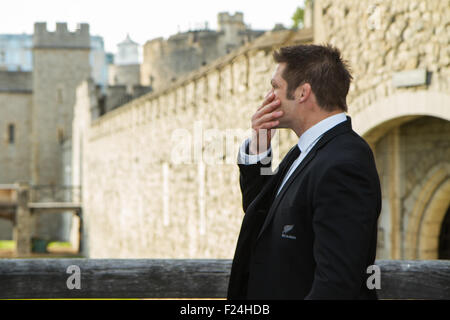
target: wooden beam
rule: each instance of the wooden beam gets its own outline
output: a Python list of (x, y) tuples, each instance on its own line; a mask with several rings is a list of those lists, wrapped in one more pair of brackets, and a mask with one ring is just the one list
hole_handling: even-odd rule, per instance
[(16, 254), (19, 256), (26, 256), (30, 255), (31, 251), (31, 245), (32, 221), (30, 211), (28, 207), (29, 191), (29, 185), (26, 183), (17, 183), (17, 206), (15, 216), (15, 221), (13, 231), (13, 238), (16, 242)]
[[(178, 297), (193, 298), (219, 298), (225, 296), (231, 264), (230, 260), (176, 260), (90, 259), (0, 259), (0, 298), (137, 298), (141, 297), (154, 298), (174, 298)], [(73, 264), (80, 268), (80, 279), (81, 289), (68, 289), (66, 283), (71, 274), (66, 273), (67, 268)]]
[(0, 190), (5, 190), (3, 189), (12, 190), (10, 189), (15, 190), (17, 186), (14, 184), (0, 184)]
[(32, 213), (38, 213), (42, 212), (47, 213), (60, 213), (66, 211), (75, 211), (77, 214), (81, 209), (81, 204), (77, 203), (52, 202), (48, 202), (46, 203), (42, 202), (36, 203), (38, 202), (30, 202), (29, 204), (28, 202), (28, 207)]
[(17, 196), (16, 189), (10, 188), (2, 188), (0, 184), (0, 203), (15, 203), (17, 200)]
[[(226, 298), (231, 260), (199, 260), (115, 259), (0, 259), (0, 298)], [(379, 260), (375, 263), (381, 268), (381, 289), (377, 291), (379, 299), (450, 299), (450, 261), (443, 260), (413, 261), (389, 260)], [(68, 289), (67, 280), (72, 275), (67, 273), (67, 268), (73, 265), (80, 267), (80, 289)]]
[(379, 296), (384, 299), (431, 299), (446, 300), (450, 299), (450, 260), (381, 260), (377, 262), (381, 269), (381, 288)]
[(11, 221), (14, 222), (15, 218), (15, 214), (17, 205), (14, 203), (1, 203), (0, 201), (0, 219), (6, 219)]
[(11, 208), (7, 209), (3, 208), (0, 207), (0, 219), (6, 219), (11, 221), (14, 222), (15, 214), (15, 208)]

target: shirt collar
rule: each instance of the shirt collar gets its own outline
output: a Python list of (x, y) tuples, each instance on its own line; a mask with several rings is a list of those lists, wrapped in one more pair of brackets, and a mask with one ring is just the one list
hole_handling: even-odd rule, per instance
[(328, 117), (317, 123), (306, 131), (301, 135), (298, 141), (298, 147), (300, 148), (301, 152), (305, 152), (310, 146), (314, 142), (322, 136), (326, 132), (338, 124), (347, 120), (347, 118), (344, 112), (341, 113)]

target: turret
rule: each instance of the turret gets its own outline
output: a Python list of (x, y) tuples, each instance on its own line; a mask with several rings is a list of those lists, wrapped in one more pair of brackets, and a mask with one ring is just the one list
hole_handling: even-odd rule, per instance
[(33, 37), (33, 48), (83, 48), (90, 49), (90, 42), (89, 25), (84, 23), (78, 24), (76, 32), (70, 32), (67, 27), (67, 23), (56, 23), (56, 29), (53, 33), (47, 30), (47, 24), (44, 22), (35, 23), (34, 29), (35, 29)]

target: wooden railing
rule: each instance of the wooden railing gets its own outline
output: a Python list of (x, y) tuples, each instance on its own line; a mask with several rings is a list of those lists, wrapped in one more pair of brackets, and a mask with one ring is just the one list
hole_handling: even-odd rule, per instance
[[(0, 298), (226, 298), (231, 260), (192, 260), (112, 259), (0, 259)], [(393, 260), (379, 260), (375, 263), (380, 267), (381, 273), (380, 289), (376, 289), (379, 299), (450, 299), (450, 260), (417, 260), (413, 261)]]

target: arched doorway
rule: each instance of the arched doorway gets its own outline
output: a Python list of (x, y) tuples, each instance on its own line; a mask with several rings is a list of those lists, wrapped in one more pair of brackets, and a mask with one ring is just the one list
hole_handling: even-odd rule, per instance
[[(450, 149), (450, 93), (425, 90), (410, 91), (401, 90), (370, 105), (350, 112), (353, 128), (358, 133), (370, 144), (375, 156), (382, 186), (382, 210), (379, 221), (379, 238), (377, 259), (437, 259), (440, 229), (450, 198), (450, 192), (445, 195), (444, 186), (450, 175), (450, 156), (446, 149)], [(439, 138), (433, 139), (426, 138), (434, 135)]]
[(388, 128), (375, 128), (369, 132), (386, 132), (380, 136), (372, 144), (381, 181), (383, 201), (382, 210), (379, 221), (379, 249), (377, 255), (377, 259), (438, 259), (438, 251), (440, 228), (450, 201), (450, 122), (440, 118), (425, 116), (404, 116), (384, 123)]
[(439, 180), (442, 181), (437, 183), (432, 193), (427, 200), (420, 200), (425, 202), (425, 204), (422, 216), (418, 220), (419, 224), (416, 248), (416, 254), (415, 258), (420, 259), (438, 259), (441, 234), (441, 231), (444, 226), (446, 213), (450, 204), (450, 174), (448, 171), (446, 176), (441, 175)]

